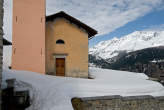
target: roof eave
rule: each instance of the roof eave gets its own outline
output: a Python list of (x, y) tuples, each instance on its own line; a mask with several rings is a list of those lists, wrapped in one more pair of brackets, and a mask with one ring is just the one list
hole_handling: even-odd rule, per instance
[(80, 27), (86, 30), (88, 33), (89, 35), (88, 36), (89, 40), (91, 36), (92, 37), (96, 35), (97, 33), (97, 31), (89, 26), (85, 24), (73, 17), (69, 15), (62, 11), (61, 12), (48, 16), (46, 16), (46, 22), (51, 21), (52, 21), (57, 18), (60, 17), (62, 17), (70, 21), (71, 22), (75, 23), (76, 24)]

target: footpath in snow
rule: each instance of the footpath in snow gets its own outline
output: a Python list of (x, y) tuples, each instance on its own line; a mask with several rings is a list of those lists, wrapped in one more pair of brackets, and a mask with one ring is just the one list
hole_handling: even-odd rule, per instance
[(103, 96), (115, 95), (128, 96), (145, 95), (160, 96), (164, 96), (164, 88), (160, 83), (148, 80), (147, 76), (141, 73), (134, 73), (121, 71), (117, 71), (97, 68), (90, 68), (89, 71), (90, 76), (94, 78), (94, 79), (71, 78), (67, 77), (59, 77), (47, 75), (44, 75), (37, 73), (25, 71), (19, 71), (11, 70), (4, 68), (3, 73), (3, 86), (5, 86), (5, 80), (11, 78), (16, 78), (16, 89), (23, 89), (25, 88), (30, 90), (31, 102), (32, 105), (26, 110), (73, 110), (72, 104), (71, 103), (71, 99), (75, 97), (82, 97)]

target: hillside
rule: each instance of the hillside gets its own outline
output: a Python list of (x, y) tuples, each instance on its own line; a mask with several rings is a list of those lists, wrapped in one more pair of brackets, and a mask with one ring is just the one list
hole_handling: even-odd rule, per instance
[(148, 75), (150, 77), (157, 78), (160, 80), (164, 80), (164, 31), (137, 31), (125, 36), (121, 37), (120, 39), (116, 38), (113, 39), (108, 41), (103, 41), (98, 44), (89, 50), (89, 62), (98, 67), (111, 69), (118, 70), (122, 70), (127, 71), (144, 73)]
[(147, 64), (153, 62), (151, 61), (156, 61), (156, 62), (161, 60), (161, 62), (164, 58), (164, 46), (159, 46), (161, 47), (156, 47), (148, 48), (140, 50), (134, 51), (135, 52), (130, 52), (125, 54), (119, 58), (113, 63), (112, 62), (112, 67), (115, 69), (117, 69), (122, 67), (123, 68), (127, 66), (130, 66), (138, 64), (136, 63)]
[(112, 63), (107, 61), (103, 59), (95, 59), (95, 56), (91, 55), (89, 55), (89, 62), (92, 63), (97, 66), (103, 68), (105, 68), (117, 70), (121, 70), (135, 72), (144, 73), (148, 75), (150, 77), (158, 78), (160, 80), (164, 80), (164, 46), (159, 46), (161, 47), (156, 47), (144, 49), (132, 52), (126, 53), (125, 54), (118, 57), (116, 58), (115, 56), (115, 60)]

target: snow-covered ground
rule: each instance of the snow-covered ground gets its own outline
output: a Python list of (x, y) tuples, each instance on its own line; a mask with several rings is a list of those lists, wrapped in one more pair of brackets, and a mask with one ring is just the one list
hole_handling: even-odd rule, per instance
[(31, 72), (25, 71), (16, 71), (12, 70), (4, 69), (3, 74), (3, 80), (10, 78), (16, 78), (17, 82), (16, 85), (16, 89), (25, 88), (29, 89), (31, 94), (32, 104), (27, 110), (73, 110), (71, 102), (72, 97), (87, 97), (96, 96), (117, 95), (126, 96), (147, 95), (160, 96), (164, 96), (164, 87), (160, 84), (157, 82), (150, 81), (146, 75), (139, 73), (134, 73), (118, 71), (104, 69), (94, 68), (90, 68), (90, 75), (96, 79), (88, 79), (59, 77), (46, 75), (42, 75), (38, 73)]
[(3, 59), (4, 64), (3, 75), (3, 87), (5, 87), (5, 80), (8, 79), (12, 78), (16, 78), (16, 89), (30, 89), (31, 103), (32, 105), (26, 110), (73, 110), (71, 102), (72, 97), (89, 97), (96, 96), (117, 95), (126, 96), (147, 95), (160, 96), (164, 96), (164, 88), (160, 83), (148, 80), (147, 76), (141, 73), (135, 73), (119, 71), (110, 70), (97, 68), (91, 67), (93, 68), (89, 68), (89, 75), (95, 79), (70, 78), (66, 77), (58, 77), (54, 76), (44, 75), (37, 73), (26, 71), (20, 71), (10, 70), (6, 68), (10, 65), (11, 59), (11, 48), (5, 47), (4, 46), (4, 51), (3, 56), (4, 54), (4, 61)]

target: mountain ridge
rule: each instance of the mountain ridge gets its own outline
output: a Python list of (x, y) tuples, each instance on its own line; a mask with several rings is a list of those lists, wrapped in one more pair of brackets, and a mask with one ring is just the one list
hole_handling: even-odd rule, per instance
[(136, 31), (132, 33), (127, 35), (120, 38), (114, 37), (114, 38), (110, 40), (104, 41), (99, 42), (98, 44), (89, 49), (89, 54), (91, 54), (95, 56), (99, 57), (103, 59), (109, 59), (119, 55), (121, 51), (122, 52), (132, 52), (134, 51), (143, 49), (153, 47), (164, 46), (164, 31)]

